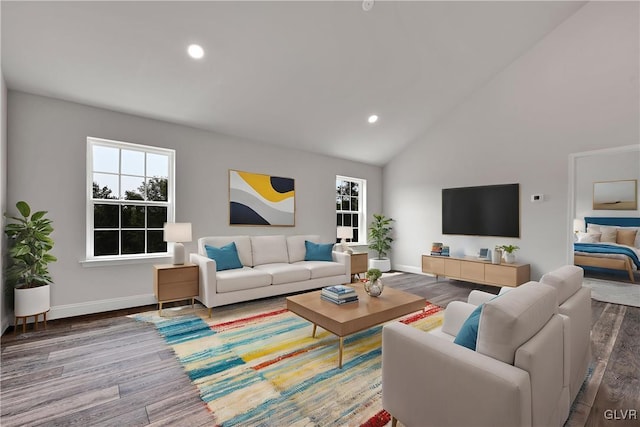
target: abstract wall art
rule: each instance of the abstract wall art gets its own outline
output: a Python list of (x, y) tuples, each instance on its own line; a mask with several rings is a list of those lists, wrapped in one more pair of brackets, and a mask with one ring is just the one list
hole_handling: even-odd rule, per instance
[(233, 170), (229, 170), (229, 211), (230, 225), (271, 226), (295, 226), (295, 184), (294, 179)]
[(593, 191), (593, 210), (637, 210), (637, 180), (620, 180), (618, 181), (594, 182)]

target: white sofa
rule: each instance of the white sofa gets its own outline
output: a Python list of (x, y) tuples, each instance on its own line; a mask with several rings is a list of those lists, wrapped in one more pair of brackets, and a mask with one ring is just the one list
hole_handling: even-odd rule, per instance
[(485, 303), (479, 318), (476, 352), (453, 342), (462, 325), (475, 306), (462, 302), (452, 302), (447, 306), (443, 328), (433, 333), (426, 333), (398, 321), (383, 326), (382, 360), (383, 406), (393, 417), (393, 425), (397, 419), (407, 426), (562, 426), (569, 413), (569, 332), (569, 319), (558, 314), (557, 291), (552, 287), (535, 282), (529, 282), (497, 298)]
[[(198, 265), (200, 274), (200, 291), (197, 299), (209, 309), (209, 316), (212, 308), (238, 302), (314, 289), (322, 287), (350, 282), (350, 257), (345, 253), (332, 251), (332, 261), (305, 261), (306, 248), (305, 241), (322, 243), (319, 235), (271, 235), (269, 236), (223, 236), (205, 237), (198, 239), (198, 253), (190, 253), (190, 261)], [(231, 243), (235, 243), (242, 268), (216, 271), (216, 261), (208, 257), (205, 246), (221, 247)]]

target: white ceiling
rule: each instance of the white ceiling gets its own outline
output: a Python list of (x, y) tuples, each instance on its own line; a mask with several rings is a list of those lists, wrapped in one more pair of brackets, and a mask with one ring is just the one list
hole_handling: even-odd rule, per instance
[[(1, 2), (2, 69), (9, 88), (192, 126), (262, 142), (382, 165), (463, 100), (583, 6), (584, 2), (535, 1), (531, 2), (403, 2), (378, 0), (370, 12), (363, 11), (360, 1), (338, 2), (93, 2)], [(205, 58), (197, 62), (186, 55), (186, 45), (197, 42), (205, 48)], [(370, 126), (366, 119), (372, 112), (380, 116), (379, 122)]]

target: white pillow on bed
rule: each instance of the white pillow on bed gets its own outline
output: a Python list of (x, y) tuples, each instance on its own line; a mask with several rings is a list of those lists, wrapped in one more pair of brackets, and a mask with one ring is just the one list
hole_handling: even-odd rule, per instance
[(600, 241), (604, 243), (616, 243), (617, 239), (617, 227), (613, 226), (600, 226), (600, 230), (601, 236)]
[(601, 239), (601, 233), (590, 232), (584, 233), (586, 232), (578, 232), (578, 243), (600, 243)]

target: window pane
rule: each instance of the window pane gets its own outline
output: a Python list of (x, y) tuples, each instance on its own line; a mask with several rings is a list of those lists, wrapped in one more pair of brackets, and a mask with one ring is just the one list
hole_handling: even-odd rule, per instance
[(341, 198), (340, 196), (336, 196), (336, 210), (341, 210)]
[(93, 172), (102, 172), (119, 173), (119, 149), (110, 147), (98, 146), (93, 145)]
[(122, 228), (144, 228), (145, 224), (145, 206), (126, 205), (122, 205)]
[(144, 200), (144, 196), (143, 192), (144, 188), (144, 178), (140, 177), (128, 176), (121, 176), (123, 200)]
[(167, 252), (167, 243), (163, 241), (163, 230), (151, 230), (147, 232), (147, 253)]
[(346, 226), (351, 226), (351, 214), (345, 214), (343, 220), (343, 225)]
[(149, 206), (147, 209), (147, 228), (163, 228), (165, 223), (167, 222), (167, 207)]
[(342, 205), (342, 210), (350, 210), (350, 205), (349, 201), (351, 199), (347, 196), (343, 196)]
[(111, 175), (107, 174), (93, 173), (93, 199), (117, 199), (119, 196), (119, 192), (118, 175)]
[(359, 215), (357, 214), (353, 214), (352, 225), (354, 227), (360, 226), (359, 225)]
[(147, 200), (154, 201), (168, 201), (167, 186), (168, 180), (165, 178), (153, 177), (155, 178), (149, 178), (146, 186)]
[(94, 204), (94, 228), (119, 228), (119, 205)]
[(169, 157), (165, 155), (161, 155), (157, 154), (147, 153), (147, 171), (146, 176), (151, 177), (162, 177), (167, 178), (169, 175)]
[(341, 181), (339, 186), (338, 189), (338, 194), (343, 195), (348, 195), (349, 191), (349, 183), (345, 181)]
[(94, 231), (94, 256), (114, 255), (118, 255), (118, 248), (119, 244), (118, 237), (118, 231)]
[(122, 246), (122, 254), (137, 254), (144, 253), (145, 249), (145, 231), (141, 230), (140, 231), (134, 230), (124, 230), (121, 232)]
[(358, 211), (358, 198), (355, 197), (351, 197), (351, 210), (354, 211)]
[(343, 215), (339, 213), (337, 213), (337, 226), (342, 226), (343, 224), (343, 223), (342, 219)]
[(355, 242), (359, 242), (359, 229), (355, 228), (353, 230), (354, 239), (351, 241)]
[(353, 198), (355, 195), (355, 197), (359, 196), (359, 187), (358, 183), (354, 182), (352, 182), (350, 183), (351, 187), (351, 192), (350, 194)]
[(144, 163), (145, 152), (127, 150), (122, 150), (121, 155), (121, 174), (134, 175), (145, 176)]

